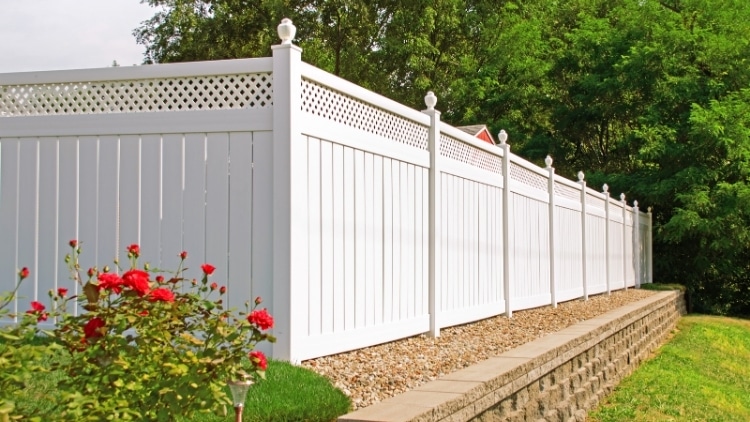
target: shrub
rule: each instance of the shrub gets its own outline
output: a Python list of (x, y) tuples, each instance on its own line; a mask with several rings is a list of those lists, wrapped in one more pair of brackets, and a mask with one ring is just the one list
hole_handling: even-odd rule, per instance
[[(68, 296), (69, 289), (62, 288), (50, 293), (52, 305), (48, 312), (41, 304), (32, 302), (32, 308), (22, 323), (13, 330), (29, 329), (29, 325), (48, 317), (58, 318), (56, 327), (47, 333), (69, 357), (53, 364), (51, 368), (68, 374), (59, 382), (60, 415), (63, 419), (82, 420), (138, 420), (159, 421), (174, 420), (176, 416), (191, 417), (197, 413), (224, 412), (232, 403), (226, 392), (226, 381), (250, 378), (263, 378), (266, 367), (266, 357), (254, 347), (261, 341), (276, 341), (264, 331), (273, 327), (273, 319), (265, 309), (257, 309), (262, 302), (259, 297), (241, 313), (224, 308), (225, 287), (208, 281), (216, 267), (203, 263), (200, 281), (183, 277), (186, 252), (181, 252), (177, 271), (170, 272), (137, 266), (141, 248), (135, 244), (128, 246), (129, 267), (112, 272), (106, 265), (100, 272), (96, 267), (88, 269), (82, 277), (79, 261), (81, 249), (77, 241), (71, 240), (71, 252), (65, 259), (82, 295)], [(77, 307), (86, 312), (73, 312)]]

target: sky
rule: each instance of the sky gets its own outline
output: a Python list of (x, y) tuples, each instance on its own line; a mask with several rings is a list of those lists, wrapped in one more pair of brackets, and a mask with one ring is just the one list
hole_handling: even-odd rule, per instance
[(145, 47), (137, 44), (132, 32), (143, 21), (155, 15), (158, 9), (140, 3), (140, 0), (0, 0), (0, 73), (108, 67), (116, 60), (122, 67), (141, 63)]

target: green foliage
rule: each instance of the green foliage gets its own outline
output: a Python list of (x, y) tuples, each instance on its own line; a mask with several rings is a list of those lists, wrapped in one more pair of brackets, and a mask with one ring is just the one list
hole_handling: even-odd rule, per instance
[(615, 196), (622, 192), (645, 207), (653, 206), (655, 275), (660, 281), (685, 283), (696, 311), (750, 315), (750, 217), (747, 212), (748, 182), (750, 54), (750, 2), (743, 0), (598, 0), (460, 1), (348, 0), (326, 1), (148, 0), (165, 8), (138, 30), (139, 41), (147, 47), (148, 60), (156, 62), (269, 55), (270, 45), (277, 43), (275, 28), (282, 17), (291, 17), (299, 29), (296, 41), (305, 50), (304, 60), (420, 110), (427, 90), (435, 91), (444, 120), (455, 125), (486, 123), (493, 133), (506, 128), (513, 151), (540, 164), (547, 154), (552, 154), (558, 174), (572, 178), (582, 169), (590, 187), (608, 183)]
[(673, 339), (662, 347), (654, 358), (645, 362), (631, 375), (623, 380), (595, 411), (589, 414), (588, 420), (603, 422), (626, 421), (662, 421), (666, 420), (703, 421), (745, 421), (750, 419), (750, 367), (746, 364), (750, 356), (750, 323), (746, 320), (695, 315), (682, 318), (678, 325), (678, 330)]
[[(280, 361), (269, 360), (266, 375), (267, 380), (253, 385), (248, 392), (243, 414), (243, 420), (261, 422), (290, 421), (329, 422), (348, 412), (351, 406), (350, 399), (332, 385), (329, 380), (305, 368)], [(44, 372), (39, 372), (25, 384), (22, 394), (18, 395), (17, 406), (23, 409), (25, 415), (39, 415), (42, 420), (63, 420), (60, 408), (55, 408), (54, 403), (61, 402), (61, 394), (57, 386), (66, 376), (62, 370), (51, 370), (52, 366), (60, 367), (69, 358), (61, 353), (54, 355), (45, 352), (50, 340), (37, 337), (32, 341), (24, 344), (45, 354), (45, 358), (40, 361)], [(184, 422), (222, 422), (228, 420), (232, 412), (231, 407), (215, 413), (200, 413), (191, 417), (175, 416), (174, 420)], [(252, 362), (243, 358), (243, 363), (248, 370), (252, 370)]]
[(12, 324), (13, 319), (19, 320), (17, 324), (0, 327), (0, 421), (4, 422), (12, 420), (42, 420), (41, 416), (19, 403), (28, 392), (26, 388), (33, 378), (42, 375), (49, 371), (43, 363), (46, 353), (54, 353), (60, 350), (58, 346), (51, 344), (45, 348), (40, 348), (35, 345), (35, 337), (37, 333), (36, 324), (39, 319), (45, 319), (49, 316), (43, 309), (33, 312), (20, 315), (14, 315), (9, 312), (9, 305), (14, 301), (19, 286), (28, 275), (28, 271), (24, 268), (19, 274), (19, 279), (13, 292), (0, 294), (0, 323)]

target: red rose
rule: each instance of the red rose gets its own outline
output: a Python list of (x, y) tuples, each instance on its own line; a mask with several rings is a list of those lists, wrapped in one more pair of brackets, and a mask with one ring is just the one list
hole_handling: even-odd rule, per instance
[(133, 257), (137, 258), (139, 257), (140, 249), (138, 244), (131, 244), (131, 245), (127, 247), (128, 254), (132, 256)]
[(203, 271), (206, 275), (212, 275), (216, 268), (213, 265), (209, 264), (206, 263), (206, 264), (201, 265), (201, 267)]
[(19, 272), (18, 274), (21, 279), (24, 279), (28, 277), (29, 275), (29, 270), (27, 267), (23, 267)]
[(226, 286), (221, 286), (219, 289), (220, 294), (225, 294), (227, 290)]
[(188, 255), (186, 251), (182, 251), (179, 255), (182, 260), (185, 260), (186, 259)]
[(123, 284), (123, 280), (116, 274), (112, 273), (101, 273), (97, 276), (99, 283), (98, 285), (100, 290), (110, 290), (116, 294), (121, 293)]
[(262, 303), (262, 298), (259, 296), (255, 298), (254, 302), (257, 306), (258, 305)]
[(36, 301), (33, 301), (29, 304), (31, 304), (32, 310), (28, 311), (31, 313), (37, 312), (41, 312), (45, 310), (45, 306), (40, 302)]
[(249, 314), (247, 318), (250, 323), (257, 326), (262, 330), (266, 330), (273, 327), (274, 322), (273, 317), (269, 314), (265, 308), (259, 310), (254, 310)]
[(133, 269), (126, 272), (122, 275), (123, 284), (131, 289), (137, 293), (141, 297), (145, 295), (149, 292), (150, 288), (149, 281), (149, 277), (148, 273), (142, 270)]
[(92, 267), (88, 269), (87, 274), (89, 277), (93, 277), (96, 273), (96, 272), (95, 268)]
[(45, 306), (41, 303), (37, 301), (32, 301), (30, 304), (32, 309), (26, 311), (27, 314), (34, 315), (37, 317), (37, 321), (46, 321), (48, 317), (48, 313), (44, 312)]
[(73, 239), (69, 241), (69, 245), (72, 249), (73, 248), (77, 247), (78, 243), (79, 242), (75, 239)]
[(214, 282), (210, 284), (210, 287), (211, 291), (216, 290), (218, 288), (218, 284), (215, 282)]
[(265, 371), (267, 368), (267, 358), (262, 352), (258, 351), (251, 351), (248, 356), (250, 360), (255, 366), (261, 370)]
[(61, 297), (65, 297), (68, 291), (68, 289), (66, 288), (58, 288), (57, 291), (58, 296)]
[(105, 325), (104, 321), (98, 317), (94, 317), (86, 323), (83, 329), (84, 331), (84, 335), (86, 339), (91, 338), (97, 338), (103, 336), (102, 329)]
[(155, 302), (159, 301), (164, 302), (174, 302), (174, 295), (172, 291), (168, 289), (162, 288), (158, 288), (151, 291), (148, 297), (148, 301)]
[(156, 275), (155, 281), (159, 283), (163, 283), (164, 281), (164, 277), (162, 275), (158, 275), (157, 277)]

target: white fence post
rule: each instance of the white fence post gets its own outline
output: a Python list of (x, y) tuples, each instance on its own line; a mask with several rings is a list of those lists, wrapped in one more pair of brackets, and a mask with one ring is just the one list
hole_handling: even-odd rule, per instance
[(633, 204), (633, 210), (634, 220), (633, 224), (634, 230), (634, 237), (633, 256), (635, 268), (635, 287), (639, 289), (641, 282), (641, 251), (640, 228), (640, 219), (637, 199)]
[(627, 224), (626, 195), (621, 192), (620, 199), (622, 206), (622, 250), (621, 248), (623, 279), (623, 288), (627, 290), (627, 265), (628, 265), (626, 257), (627, 245)]
[(646, 243), (647, 249), (647, 268), (648, 266), (647, 281), (649, 283), (653, 283), (653, 270), (652, 247), (652, 243), (653, 233), (652, 235), (653, 224), (652, 207), (647, 207), (648, 213), (648, 226)]
[(440, 333), (440, 328), (437, 324), (437, 311), (441, 293), (438, 289), (438, 282), (440, 278), (440, 249), (438, 245), (440, 237), (439, 229), (441, 224), (440, 205), (440, 182), (441, 172), (439, 163), (440, 159), (440, 112), (434, 109), (438, 99), (431, 90), (424, 98), (427, 109), (422, 112), (430, 116), (430, 127), (428, 133), (428, 146), (430, 157), (429, 182), (429, 223), (429, 251), (428, 262), (429, 270), (428, 287), (429, 291), (428, 295), (430, 319), (430, 329), (429, 336), (438, 337)]
[(584, 300), (588, 300), (587, 271), (587, 247), (586, 243), (587, 239), (586, 221), (587, 219), (586, 212), (586, 183), (584, 179), (585, 175), (581, 170), (577, 174), (579, 182), (581, 185), (581, 220), (582, 252), (582, 277)]
[(272, 183), (273, 189), (273, 312), (277, 323), (273, 334), (278, 338), (273, 348), (274, 358), (298, 362), (296, 340), (304, 334), (307, 315), (303, 314), (307, 299), (307, 221), (305, 211), (306, 186), (299, 182), (307, 179), (306, 145), (300, 142), (299, 121), (301, 102), (301, 48), (292, 44), (296, 29), (290, 19), (284, 19), (277, 29), (282, 44), (273, 46), (273, 179)]
[(605, 227), (605, 239), (606, 271), (606, 275), (607, 295), (611, 294), (611, 290), (610, 259), (611, 261), (610, 252), (610, 199), (608, 190), (609, 188), (607, 184), (605, 183), (602, 188), (605, 195), (605, 218), (606, 222)]
[(498, 134), (499, 146), (503, 152), (502, 170), (503, 176), (502, 203), (502, 217), (503, 271), (503, 292), (506, 310), (505, 314), (507, 318), (512, 318), (511, 297), (510, 267), (509, 220), (509, 210), (512, 208), (509, 206), (510, 190), (510, 168), (511, 164), (510, 157), (510, 146), (506, 142), (508, 138), (508, 134), (505, 130), (501, 130)]
[(556, 288), (556, 283), (555, 274), (556, 270), (555, 265), (555, 184), (555, 170), (552, 166), (553, 160), (549, 154), (545, 159), (546, 168), (548, 172), (549, 213), (549, 247), (550, 283), (551, 305), (555, 308), (557, 307)]

